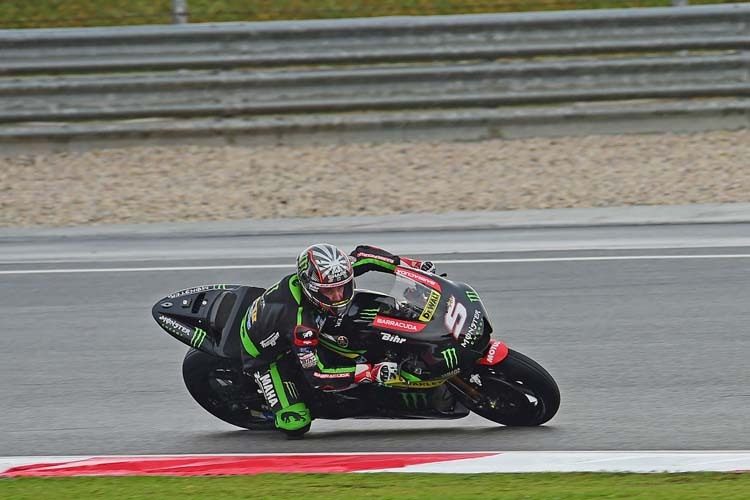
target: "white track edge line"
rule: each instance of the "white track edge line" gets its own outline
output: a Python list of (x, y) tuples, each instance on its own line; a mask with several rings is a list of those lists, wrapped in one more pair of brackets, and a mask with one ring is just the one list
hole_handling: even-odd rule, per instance
[(0, 457), (0, 474), (14, 467), (37, 464), (62, 464), (97, 459), (128, 460), (189, 457), (203, 458), (208, 457), (317, 456), (338, 456), (359, 455), (363, 456), (428, 454), (459, 455), (470, 453), (484, 453), (490, 456), (471, 458), (466, 458), (394, 468), (363, 471), (368, 472), (495, 473), (572, 472), (633, 472), (640, 473), (663, 472), (702, 472), (706, 471), (727, 472), (750, 471), (750, 450), (661, 451), (657, 450), (642, 451), (529, 451), (399, 452), (383, 452), (289, 453), (205, 454), (143, 455), (96, 455), (74, 456)]
[[(486, 259), (444, 260), (434, 260), (434, 264), (496, 264), (562, 262), (626, 261), (631, 260), (679, 260), (702, 259), (741, 259), (750, 258), (750, 254), (700, 254), (696, 255), (638, 255), (616, 256), (593, 256), (571, 257)], [(49, 274), (80, 273), (108, 273), (131, 272), (159, 272), (182, 271), (223, 270), (248, 269), (293, 269), (290, 264), (256, 264), (254, 265), (197, 266), (151, 267), (88, 268), (38, 269), (0, 270), (0, 275)]]

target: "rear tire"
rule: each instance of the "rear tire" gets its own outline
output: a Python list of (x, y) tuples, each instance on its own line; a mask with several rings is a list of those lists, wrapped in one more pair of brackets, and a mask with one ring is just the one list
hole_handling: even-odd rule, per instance
[(560, 402), (559, 388), (550, 374), (540, 365), (530, 358), (516, 351), (509, 349), (508, 356), (495, 366), (477, 365), (473, 375), (478, 374), (481, 385), (471, 381), (473, 376), (467, 376), (465, 381), (482, 394), (483, 398), (477, 402), (462, 394), (462, 403), (472, 411), (489, 420), (508, 426), (535, 426), (543, 424), (553, 418), (559, 408)]
[(183, 380), (189, 392), (199, 405), (216, 417), (230, 424), (250, 430), (261, 430), (276, 429), (272, 415), (265, 407), (265, 401), (253, 380), (243, 374), (227, 359), (219, 358), (192, 348), (186, 354), (183, 363)]

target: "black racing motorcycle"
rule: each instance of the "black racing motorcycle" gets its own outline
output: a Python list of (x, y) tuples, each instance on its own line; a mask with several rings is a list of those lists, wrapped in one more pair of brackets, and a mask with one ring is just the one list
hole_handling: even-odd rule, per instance
[[(492, 328), (480, 297), (469, 285), (408, 268), (398, 267), (390, 294), (357, 289), (345, 314), (325, 320), (320, 330), (318, 354), (340, 356), (363, 362), (396, 361), (404, 377), (392, 385), (362, 384), (346, 391), (326, 392), (305, 384), (300, 372), (295, 389), (301, 391), (314, 419), (372, 418), (421, 419), (452, 419), (464, 417), (473, 412), (492, 421), (509, 426), (534, 426), (543, 424), (556, 415), (560, 402), (559, 388), (550, 374), (535, 361), (491, 338)], [(246, 429), (261, 430), (274, 428), (274, 417), (253, 377), (242, 374), (240, 352), (240, 326), (249, 307), (265, 289), (241, 285), (215, 284), (184, 289), (166, 296), (155, 304), (152, 310), (153, 317), (166, 332), (191, 347), (183, 360), (183, 378), (188, 391), (203, 408), (223, 421)], [(428, 369), (443, 359), (449, 373), (431, 374)], [(290, 356), (300, 371), (302, 361)]]

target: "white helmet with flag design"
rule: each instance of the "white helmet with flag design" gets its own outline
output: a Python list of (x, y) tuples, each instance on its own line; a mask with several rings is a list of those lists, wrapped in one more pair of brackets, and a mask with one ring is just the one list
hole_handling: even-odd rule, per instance
[(354, 275), (351, 263), (348, 256), (341, 250), (333, 245), (321, 243), (313, 245), (305, 249), (299, 256), (297, 260), (297, 273), (301, 287), (305, 295), (312, 304), (335, 315), (342, 314), (352, 299), (354, 287)]

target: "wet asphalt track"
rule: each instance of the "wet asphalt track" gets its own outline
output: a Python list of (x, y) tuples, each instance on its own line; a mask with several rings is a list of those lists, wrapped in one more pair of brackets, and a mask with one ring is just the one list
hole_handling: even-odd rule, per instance
[[(750, 224), (701, 225), (439, 232), (330, 235), (325, 238), (294, 236), (179, 238), (157, 241), (148, 237), (32, 240), (7, 238), (0, 241), (0, 409), (0, 456), (27, 455), (363, 451), (750, 449), (750, 334)], [(210, 416), (192, 401), (181, 383), (180, 364), (186, 348), (161, 331), (149, 316), (152, 303), (174, 290), (198, 284), (222, 282), (268, 284), (285, 272), (285, 268), (169, 270), (165, 267), (186, 267), (287, 264), (292, 254), (315, 238), (347, 246), (366, 241), (416, 256), (435, 255), (452, 279), (469, 282), (479, 291), (491, 313), (499, 338), (543, 364), (558, 380), (563, 400), (558, 416), (543, 428), (503, 428), (476, 416), (454, 421), (316, 421), (304, 442), (287, 442), (274, 432), (240, 431)], [(458, 263), (470, 259), (507, 259), (511, 262)], [(368, 277), (361, 285), (385, 284), (381, 278)], [(179, 252), (179, 260), (166, 260), (169, 248)], [(711, 255), (706, 258), (670, 258), (674, 256)], [(590, 257), (620, 257), (593, 261)]]

